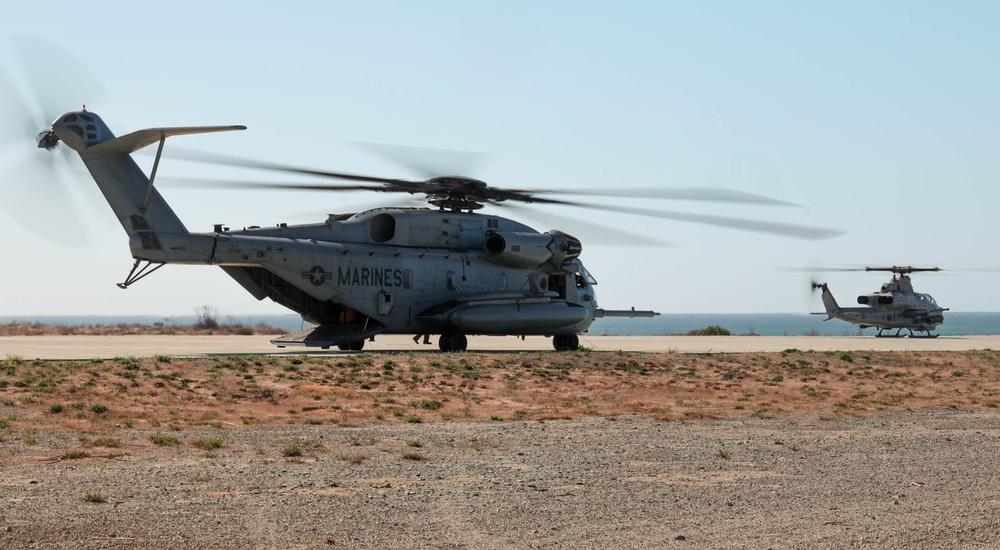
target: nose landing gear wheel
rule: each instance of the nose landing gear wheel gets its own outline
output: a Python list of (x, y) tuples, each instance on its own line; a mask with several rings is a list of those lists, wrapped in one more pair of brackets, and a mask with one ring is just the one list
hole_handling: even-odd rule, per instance
[(577, 335), (557, 335), (553, 337), (553, 346), (556, 351), (573, 351), (579, 348), (579, 339)]
[(446, 332), (441, 335), (439, 342), (439, 349), (444, 352), (464, 352), (467, 348), (467, 338), (462, 332)]

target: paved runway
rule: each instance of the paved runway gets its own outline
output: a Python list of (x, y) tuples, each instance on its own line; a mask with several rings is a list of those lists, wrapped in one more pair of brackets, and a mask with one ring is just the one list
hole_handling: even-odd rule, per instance
[[(794, 348), (804, 350), (833, 351), (883, 350), (937, 350), (948, 351), (982, 349), (1000, 349), (1000, 335), (980, 336), (943, 336), (933, 339), (803, 336), (588, 336), (581, 336), (581, 345), (598, 351), (617, 351), (703, 353), (773, 352)], [(0, 359), (15, 356), (25, 359), (61, 360), (163, 355), (178, 356), (196, 356), (226, 354), (294, 354), (307, 353), (340, 354), (353, 352), (328, 351), (297, 347), (280, 349), (270, 344), (268, 336), (194, 336), (160, 335), (150, 336), (128, 335), (124, 336), (42, 336), (0, 337)], [(519, 338), (478, 336), (469, 338), (469, 351), (552, 351), (551, 339), (540, 337)], [(379, 335), (374, 342), (366, 342), (365, 351), (437, 351), (437, 339), (430, 345), (416, 345), (408, 335)]]

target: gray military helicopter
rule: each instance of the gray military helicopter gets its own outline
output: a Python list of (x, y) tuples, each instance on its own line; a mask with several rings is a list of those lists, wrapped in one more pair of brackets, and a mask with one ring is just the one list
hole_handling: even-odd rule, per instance
[[(931, 294), (914, 292), (910, 274), (916, 272), (938, 272), (940, 268), (925, 268), (892, 266), (890, 267), (864, 267), (863, 271), (880, 271), (894, 273), (889, 282), (883, 284), (879, 292), (858, 296), (857, 302), (865, 307), (840, 307), (826, 283), (812, 282), (812, 288), (821, 290), (822, 298), (826, 311), (817, 315), (827, 315), (827, 320), (835, 318), (859, 325), (861, 329), (873, 327), (877, 328), (876, 337), (902, 337), (904, 328), (910, 337), (933, 338), (939, 335), (930, 333), (939, 325), (944, 322), (943, 312), (949, 310), (939, 306)], [(841, 269), (841, 271), (862, 271), (858, 269)], [(893, 329), (897, 331), (893, 334), (886, 334)], [(926, 333), (918, 336), (914, 331)]]
[[(36, 137), (38, 148), (53, 150), (63, 144), (77, 152), (127, 234), (134, 266), (119, 287), (126, 289), (166, 264), (217, 265), (259, 301), (267, 298), (301, 315), (316, 327), (271, 340), (275, 345), (358, 350), (379, 334), (438, 334), (441, 351), (463, 351), (468, 347), (467, 335), (550, 335), (555, 350), (574, 350), (595, 319), (611, 317), (652, 317), (660, 314), (650, 310), (611, 310), (597, 306), (596, 281), (581, 261), (582, 241), (560, 230), (541, 232), (512, 219), (480, 211), (485, 205), (500, 206), (522, 203), (565, 205), (725, 226), (809, 239), (837, 237), (839, 231), (742, 219), (585, 203), (556, 196), (563, 195), (629, 196), (769, 204), (788, 204), (756, 195), (721, 189), (618, 189), (572, 190), (499, 188), (468, 176), (436, 174), (417, 180), (377, 177), (296, 167), (228, 157), (202, 155), (194, 160), (336, 179), (349, 183), (316, 185), (310, 184), (215, 182), (225, 187), (297, 190), (372, 191), (425, 197), (430, 207), (381, 207), (354, 213), (332, 214), (320, 223), (232, 229), (218, 223), (211, 232), (190, 233), (154, 185), (168, 136), (243, 130), (245, 126), (164, 127), (138, 130), (117, 138), (98, 115), (85, 109), (62, 114)], [(153, 144), (159, 145), (148, 178), (131, 154)]]

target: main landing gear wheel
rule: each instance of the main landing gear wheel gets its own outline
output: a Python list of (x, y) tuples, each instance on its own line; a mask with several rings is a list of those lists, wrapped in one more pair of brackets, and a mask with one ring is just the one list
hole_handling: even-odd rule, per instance
[(345, 351), (359, 351), (363, 350), (364, 346), (364, 340), (358, 340), (358, 341), (341, 344), (337, 344), (339, 349)]
[(462, 352), (466, 351), (468, 342), (466, 336), (460, 332), (446, 332), (441, 335), (439, 342), (439, 349), (444, 352)]
[(557, 335), (553, 337), (553, 346), (556, 351), (573, 351), (579, 348), (579, 339), (577, 335)]

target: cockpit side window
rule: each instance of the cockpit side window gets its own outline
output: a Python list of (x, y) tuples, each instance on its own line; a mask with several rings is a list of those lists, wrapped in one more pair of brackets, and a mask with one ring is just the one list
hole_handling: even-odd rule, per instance
[[(579, 260), (574, 260), (574, 264), (578, 267), (578, 280), (577, 284), (578, 288), (585, 288), (588, 286), (596, 285), (598, 283), (594, 278)], [(586, 286), (579, 286), (582, 284)]]

